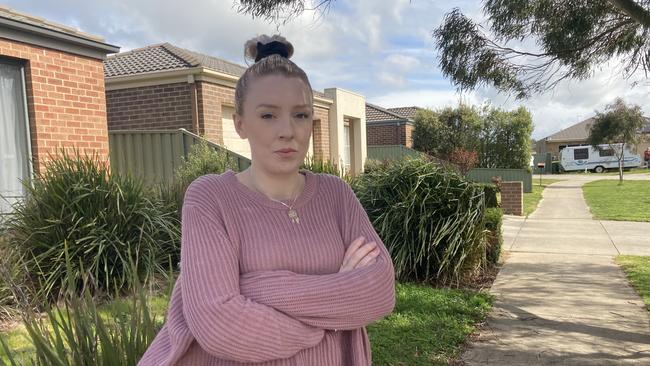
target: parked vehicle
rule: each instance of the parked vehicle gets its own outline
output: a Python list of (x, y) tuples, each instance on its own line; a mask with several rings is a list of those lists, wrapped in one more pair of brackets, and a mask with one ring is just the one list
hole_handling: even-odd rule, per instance
[[(565, 171), (580, 171), (589, 170), (598, 173), (604, 172), (607, 169), (618, 169), (619, 163), (616, 153), (608, 144), (603, 145), (599, 145), (599, 149), (589, 146), (582, 146), (566, 147), (560, 151), (560, 164)], [(634, 152), (626, 145), (624, 151), (623, 164), (623, 168), (631, 168), (641, 166), (642, 162), (641, 157)], [(620, 152), (621, 143), (614, 146)]]

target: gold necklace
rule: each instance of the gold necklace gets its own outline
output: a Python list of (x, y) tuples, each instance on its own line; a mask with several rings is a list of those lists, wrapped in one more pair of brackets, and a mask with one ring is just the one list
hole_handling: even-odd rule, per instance
[[(298, 194), (296, 194), (293, 199), (291, 205), (287, 205), (287, 204), (279, 200), (277, 200), (271, 197), (266, 197), (285, 206), (288, 210), (287, 209), (287, 214), (292, 223), (297, 224), (301, 223), (300, 222), (300, 218), (297, 212), (293, 207), (298, 197)], [(259, 192), (263, 194), (265, 194), (260, 190), (253, 184), (254, 188)], [(252, 177), (252, 170), (250, 173)]]

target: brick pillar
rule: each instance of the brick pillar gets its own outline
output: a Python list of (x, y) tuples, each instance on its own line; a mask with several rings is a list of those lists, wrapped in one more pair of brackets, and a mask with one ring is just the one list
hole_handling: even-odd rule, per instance
[(519, 181), (512, 182), (501, 182), (501, 206), (504, 214), (519, 215), (523, 215), (523, 182)]

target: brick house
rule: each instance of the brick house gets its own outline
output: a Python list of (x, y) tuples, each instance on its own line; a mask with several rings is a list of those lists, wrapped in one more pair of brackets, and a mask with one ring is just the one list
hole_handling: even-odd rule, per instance
[[(247, 141), (240, 139), (235, 130), (232, 118), (234, 111), (234, 93), (237, 80), (246, 71), (244, 67), (219, 58), (195, 52), (166, 43), (161, 43), (109, 56), (104, 63), (109, 131), (130, 130), (169, 130), (181, 128), (202, 136), (241, 155), (250, 157), (250, 149)], [(329, 159), (342, 163), (352, 172), (361, 172), (366, 156), (365, 97), (337, 88), (329, 88), (322, 92), (314, 91), (314, 129), (310, 146), (310, 154), (319, 159)]]
[(414, 120), (416, 113), (422, 108), (416, 107), (383, 108), (366, 102), (366, 128), (368, 145), (374, 146), (381, 145), (402, 145), (412, 149), (413, 143)]
[(0, 212), (7, 212), (12, 202), (25, 194), (20, 180), (29, 180), (35, 171), (40, 172), (49, 154), (55, 154), (61, 146), (65, 148), (76, 147), (81, 152), (95, 152), (106, 162), (109, 154), (103, 68), (102, 62), (108, 53), (118, 52), (120, 48), (106, 43), (103, 39), (74, 29), (0, 6), (0, 132), (0, 197)]
[[(535, 145), (536, 154), (542, 154), (551, 153), (552, 156), (559, 157), (559, 152), (566, 147), (579, 146), (588, 146), (587, 140), (591, 126), (595, 119), (592, 117), (564, 129), (537, 141)], [(643, 153), (650, 145), (650, 118), (646, 118), (647, 122), (639, 133), (643, 136), (645, 141), (643, 141), (636, 147), (637, 153), (643, 157)]]

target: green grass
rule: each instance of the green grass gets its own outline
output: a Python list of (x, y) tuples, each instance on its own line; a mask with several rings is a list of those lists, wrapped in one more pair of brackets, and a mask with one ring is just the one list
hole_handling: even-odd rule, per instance
[(650, 181), (625, 181), (620, 186), (617, 180), (597, 180), (599, 181), (589, 182), (583, 186), (583, 193), (587, 203), (596, 219), (650, 222)]
[[(25, 326), (21, 324), (7, 332), (0, 332), (0, 338), (3, 338), (11, 350), (14, 350), (16, 355), (28, 356), (33, 353), (33, 347), (27, 333)], [(100, 316), (105, 320), (111, 318), (116, 318), (128, 312), (130, 299), (122, 299), (98, 306)], [(162, 295), (149, 298), (148, 303), (152, 316), (155, 316), (157, 320), (161, 322), (166, 314), (168, 301), (166, 296)], [(3, 347), (0, 345), (0, 360), (8, 363), (9, 361)]]
[(616, 261), (623, 269), (626, 273), (628, 278), (633, 286), (639, 293), (644, 301), (648, 310), (650, 311), (650, 256), (617, 256)]
[(534, 212), (538, 204), (542, 197), (542, 193), (545, 188), (549, 185), (553, 183), (562, 181), (563, 180), (547, 179), (541, 179), (541, 187), (539, 179), (533, 179), (532, 192), (530, 193), (524, 193), (523, 201), (524, 205), (524, 215), (527, 216)]
[(373, 354), (373, 365), (448, 365), (449, 361), (457, 357), (461, 346), (469, 335), (476, 329), (476, 324), (484, 319), (491, 307), (491, 298), (489, 294), (468, 292), (460, 290), (446, 289), (439, 289), (421, 285), (398, 283), (396, 287), (397, 297), (396, 307), (393, 314), (367, 327)]
[[(450, 360), (458, 356), (460, 347), (476, 328), (477, 323), (483, 321), (491, 307), (492, 298), (489, 294), (450, 289), (439, 289), (421, 285), (396, 283), (397, 306), (391, 315), (369, 326), (368, 330), (373, 352), (373, 365), (447, 365)], [(12, 349), (30, 353), (32, 348), (24, 327), (20, 326), (10, 331), (0, 334), (9, 344)], [(168, 300), (163, 296), (151, 299), (152, 312), (160, 319), (164, 316)], [(103, 316), (113, 316), (128, 308), (124, 301), (118, 301), (101, 307)], [(0, 346), (0, 360), (8, 361)]]

